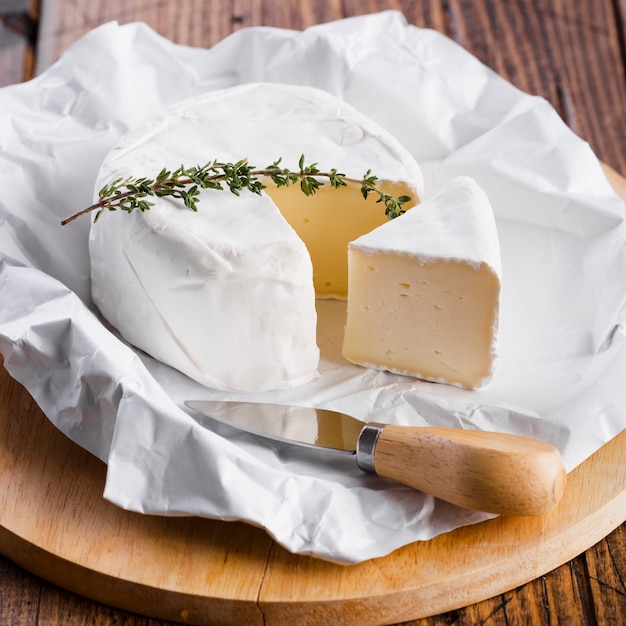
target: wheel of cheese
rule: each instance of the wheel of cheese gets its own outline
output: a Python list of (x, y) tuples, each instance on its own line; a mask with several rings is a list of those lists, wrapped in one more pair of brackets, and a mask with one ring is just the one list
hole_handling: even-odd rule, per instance
[[(348, 290), (347, 243), (387, 222), (383, 206), (372, 196), (366, 202), (357, 183), (338, 189), (323, 187), (313, 196), (305, 197), (297, 187), (278, 188), (270, 186), (260, 195), (243, 190), (238, 197), (226, 190), (203, 190), (195, 213), (171, 198), (156, 198), (150, 211), (107, 212), (91, 227), (89, 243), (93, 299), (106, 320), (131, 344), (207, 386), (218, 389), (256, 392), (298, 386), (316, 377), (319, 355), (316, 339), (316, 298), (346, 298)], [(210, 161), (236, 162), (244, 158), (261, 169), (281, 158), (281, 165), (297, 171), (301, 154), (323, 172), (333, 168), (349, 177), (359, 179), (369, 170), (378, 177), (380, 186), (394, 195), (410, 195), (416, 203), (423, 195), (423, 178), (418, 164), (394, 137), (342, 100), (312, 87), (264, 83), (255, 83), (207, 93), (163, 113), (125, 136), (106, 158), (99, 173), (96, 190), (120, 178), (155, 177), (163, 168), (202, 165)]]

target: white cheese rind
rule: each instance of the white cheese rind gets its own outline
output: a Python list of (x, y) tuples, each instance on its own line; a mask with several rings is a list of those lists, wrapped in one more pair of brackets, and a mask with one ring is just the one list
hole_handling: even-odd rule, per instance
[(410, 211), (351, 242), (350, 247), (369, 254), (385, 251), (410, 255), (424, 262), (443, 259), (461, 261), (477, 267), (484, 264), (490, 266), (499, 277), (502, 272), (499, 240), (493, 210), (486, 194), (474, 179), (467, 176), (460, 176), (444, 184), (435, 195), (422, 202), (416, 211)]
[(222, 203), (205, 197), (203, 210), (194, 215), (167, 201), (158, 202), (159, 212), (105, 215), (92, 230), (90, 242), (92, 265), (92, 296), (101, 312), (127, 341), (209, 387), (229, 390), (256, 391), (293, 387), (305, 383), (316, 375), (319, 353), (315, 342), (316, 318), (311, 264), (305, 247), (276, 212), (269, 199), (254, 197), (248, 193), (241, 196), (237, 208), (241, 228), (224, 213)]
[(349, 247), (349, 277), (348, 310), (343, 349), (343, 354), (348, 360), (361, 365), (473, 389), (485, 385), (492, 377), (496, 360), (501, 282), (501, 264), (498, 237), (492, 209), (482, 189), (469, 177), (460, 177), (448, 183), (437, 194), (409, 212), (352, 242)]
[[(269, 197), (243, 192), (239, 198), (226, 191), (204, 190), (196, 214), (167, 199), (152, 199), (157, 204), (145, 213), (107, 213), (92, 227), (89, 240), (93, 298), (100, 311), (127, 341), (205, 385), (220, 389), (257, 392), (299, 386), (316, 376), (319, 353), (316, 343), (316, 314), (311, 261), (306, 247)], [(382, 180), (409, 182), (418, 197), (422, 195), (422, 173), (413, 159), (396, 141), (366, 117), (336, 97), (313, 88), (275, 84), (250, 84), (207, 94), (184, 103), (125, 136), (105, 159), (96, 183), (96, 190), (116, 179), (141, 176), (154, 177), (164, 167), (203, 164), (210, 160), (237, 161), (245, 157), (256, 167), (267, 166), (281, 156), (285, 167), (296, 169), (301, 153), (324, 169), (334, 167), (349, 176), (359, 178), (370, 168)]]

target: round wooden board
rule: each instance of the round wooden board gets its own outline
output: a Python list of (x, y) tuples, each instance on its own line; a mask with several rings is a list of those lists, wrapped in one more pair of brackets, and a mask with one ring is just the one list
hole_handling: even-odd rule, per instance
[[(24, 568), (65, 588), (101, 602), (148, 616), (194, 624), (388, 624), (434, 615), (492, 597), (538, 577), (568, 561), (605, 537), (626, 519), (626, 430), (569, 474), (567, 490), (560, 506), (544, 518), (502, 517), (441, 535), (430, 541), (411, 544), (386, 557), (351, 566), (341, 566), (304, 556), (292, 555), (275, 543), (263, 530), (238, 522), (147, 516), (123, 511), (102, 499), (106, 466), (54, 429), (23, 388), (0, 367), (0, 552)], [(626, 194), (626, 182), (609, 171), (609, 176), (623, 198)]]

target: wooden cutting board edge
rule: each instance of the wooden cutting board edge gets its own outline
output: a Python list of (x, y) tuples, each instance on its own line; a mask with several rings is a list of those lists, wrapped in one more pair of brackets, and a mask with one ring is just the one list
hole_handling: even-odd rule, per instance
[[(622, 432), (570, 473), (564, 500), (554, 512), (539, 518), (503, 517), (459, 529), (424, 542), (416, 542), (384, 557), (348, 567), (286, 552), (262, 530), (239, 522), (148, 516), (124, 511), (101, 499), (105, 475), (104, 465), (57, 431), (44, 416), (24, 389), (2, 369), (0, 382), (0, 552), (24, 568), (78, 594), (126, 610), (158, 618), (194, 624), (386, 624), (435, 615), (495, 596), (543, 575), (590, 548), (626, 520), (626, 431)], [(620, 195), (626, 199), (626, 180), (607, 167), (607, 176)]]

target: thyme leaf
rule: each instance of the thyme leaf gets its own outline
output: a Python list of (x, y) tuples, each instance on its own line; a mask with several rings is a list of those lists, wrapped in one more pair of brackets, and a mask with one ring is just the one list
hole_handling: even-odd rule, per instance
[(359, 185), (362, 196), (366, 200), (372, 193), (378, 202), (384, 205), (385, 213), (390, 220), (406, 212), (402, 206), (411, 200), (411, 196), (403, 195), (396, 198), (377, 187), (378, 178), (368, 170), (361, 179), (350, 178), (333, 168), (327, 172), (319, 170), (317, 162), (307, 165), (303, 154), (299, 160), (297, 170), (291, 170), (281, 166), (282, 158), (263, 168), (256, 168), (243, 159), (235, 163), (224, 163), (214, 160), (200, 166), (186, 167), (182, 165), (173, 171), (163, 168), (154, 179), (143, 177), (119, 178), (102, 187), (98, 194), (98, 201), (61, 221), (61, 225), (66, 225), (81, 216), (95, 211), (94, 223), (106, 212), (120, 210), (130, 213), (136, 210), (147, 211), (155, 204), (146, 198), (155, 197), (169, 197), (182, 200), (184, 206), (196, 212), (202, 189), (228, 190), (238, 196), (245, 189), (260, 195), (266, 186), (262, 179), (268, 179), (278, 187), (299, 184), (301, 191), (307, 196), (314, 195), (324, 184), (324, 178), (333, 189), (352, 184)]

